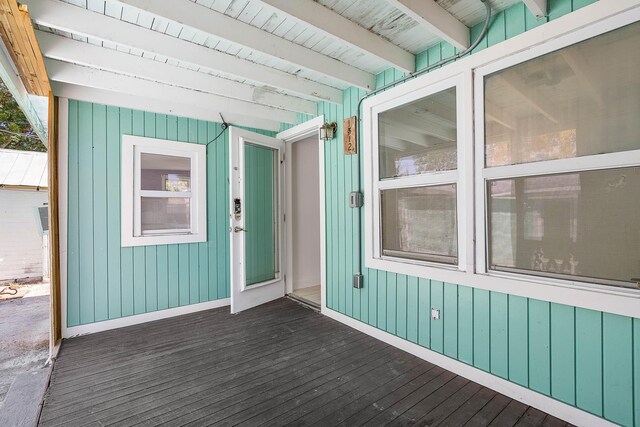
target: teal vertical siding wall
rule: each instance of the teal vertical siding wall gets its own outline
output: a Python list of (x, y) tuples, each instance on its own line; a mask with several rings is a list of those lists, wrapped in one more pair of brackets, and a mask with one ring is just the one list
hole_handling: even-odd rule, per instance
[[(347, 198), (349, 192), (355, 189), (357, 176), (363, 170), (356, 157), (343, 155), (342, 119), (355, 115), (358, 100), (365, 92), (351, 88), (343, 92), (343, 105), (319, 104), (318, 113), (325, 115), (326, 121), (336, 121), (339, 126), (336, 139), (325, 143), (325, 168), (327, 249), (327, 305), (332, 309), (385, 331), (576, 407), (623, 425), (640, 426), (640, 319), (636, 319), (473, 288), (458, 284), (447, 283), (371, 269), (364, 269), (365, 287), (359, 290), (351, 287), (351, 276), (358, 271), (354, 254), (358, 244), (356, 233), (357, 212), (348, 207)], [(487, 38), (478, 46), (480, 50), (542, 24), (547, 20), (537, 21), (522, 4), (518, 4), (494, 17)], [(442, 42), (417, 56), (417, 69), (455, 53), (454, 47)], [(551, 0), (549, 21), (593, 2), (593, 0)], [(376, 77), (378, 86), (394, 81), (405, 74), (390, 68)], [(430, 318), (430, 307), (441, 309), (441, 320), (435, 321)], [(480, 29), (476, 27), (471, 30), (474, 39)]]
[[(230, 297), (229, 279), (228, 158), (228, 134), (208, 146), (207, 155), (207, 242), (201, 243), (122, 248), (120, 242), (120, 189), (121, 135), (126, 134), (201, 144), (205, 144), (221, 132), (220, 124), (216, 123), (70, 100), (69, 105), (68, 190), (68, 239), (67, 326), (74, 326)], [(274, 133), (251, 129), (257, 132), (272, 135)]]

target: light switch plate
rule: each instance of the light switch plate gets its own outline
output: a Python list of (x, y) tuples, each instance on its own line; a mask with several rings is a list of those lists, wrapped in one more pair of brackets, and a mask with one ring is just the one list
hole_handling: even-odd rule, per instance
[(431, 311), (431, 315), (432, 319), (437, 320), (441, 319), (440, 318), (440, 310), (438, 309), (432, 308)]

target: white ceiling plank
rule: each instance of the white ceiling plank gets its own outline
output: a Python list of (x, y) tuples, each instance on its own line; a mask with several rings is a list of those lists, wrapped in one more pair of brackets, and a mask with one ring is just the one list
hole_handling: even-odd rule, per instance
[(188, 0), (118, 0), (118, 2), (158, 16), (178, 22), (185, 26), (202, 31), (236, 44), (261, 52), (302, 68), (321, 73), (334, 79), (365, 90), (372, 90), (375, 86), (375, 77), (370, 73), (272, 34), (239, 20), (200, 5)]
[(508, 88), (519, 96), (531, 106), (535, 110), (542, 115), (555, 124), (559, 124), (558, 115), (555, 109), (547, 99), (545, 99), (536, 92), (531, 91), (527, 84), (520, 77), (513, 74), (502, 74), (496, 75), (505, 85)]
[(592, 73), (593, 68), (588, 65), (585, 59), (578, 50), (569, 48), (560, 50), (560, 54), (567, 63), (584, 88), (588, 91), (591, 96), (601, 108), (603, 105), (603, 94), (600, 88), (601, 84), (597, 78)]
[(465, 49), (470, 46), (470, 30), (465, 25), (434, 1), (430, 0), (385, 0), (390, 4), (425, 27), (430, 31), (459, 49)]
[(415, 115), (402, 110), (385, 111), (385, 118), (391, 123), (399, 124), (410, 128), (425, 135), (430, 135), (446, 141), (455, 141), (457, 137), (456, 130), (444, 125), (431, 117)]
[(45, 57), (127, 75), (201, 91), (255, 103), (307, 114), (317, 114), (316, 102), (278, 93), (268, 88), (257, 87), (210, 75), (177, 67), (172, 65), (123, 53), (117, 51), (80, 43), (64, 37), (40, 31), (35, 31), (42, 52)]
[(258, 2), (273, 10), (283, 13), (306, 26), (310, 26), (335, 40), (347, 44), (363, 53), (374, 56), (384, 61), (391, 66), (406, 72), (415, 72), (415, 55), (395, 45), (376, 34), (371, 32), (357, 24), (312, 0), (258, 0)]
[(337, 104), (342, 103), (342, 92), (338, 89), (265, 66), (241, 59), (167, 35), (131, 24), (77, 7), (53, 0), (23, 0), (28, 4), (31, 17), (36, 23), (62, 31), (89, 36), (105, 41), (135, 48), (166, 57), (176, 62), (181, 61), (266, 85), (279, 88), (306, 98), (328, 101)]
[(509, 112), (502, 108), (497, 106), (489, 100), (485, 100), (485, 114), (488, 119), (501, 125), (511, 130), (517, 129), (517, 119), (510, 114)]
[(544, 17), (548, 15), (548, 0), (522, 0), (526, 6), (531, 12), (534, 15), (538, 18)]
[(130, 94), (126, 94), (99, 89), (52, 81), (51, 84), (53, 92), (57, 96), (76, 100), (144, 111), (216, 122), (220, 122), (220, 113), (222, 113), (226, 121), (235, 125), (251, 127), (267, 130), (277, 131), (281, 128), (279, 122), (201, 108), (190, 104), (184, 104), (172, 99), (168, 99), (163, 102), (159, 102), (155, 99), (146, 98)]
[(174, 99), (181, 103), (190, 103), (201, 108), (225, 113), (238, 114), (286, 123), (296, 123), (296, 113), (286, 111), (242, 101), (155, 82), (102, 70), (82, 66), (50, 59), (46, 59), (45, 63), (48, 71), (50, 80), (122, 93), (127, 93), (147, 98), (161, 100)]

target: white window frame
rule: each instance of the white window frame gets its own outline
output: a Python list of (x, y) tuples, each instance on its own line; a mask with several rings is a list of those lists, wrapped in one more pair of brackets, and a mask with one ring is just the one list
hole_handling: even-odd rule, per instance
[[(519, 275), (512, 277), (485, 273), (483, 269), (476, 270), (475, 227), (482, 228), (482, 222), (476, 225), (475, 206), (481, 202), (475, 200), (475, 172), (466, 174), (466, 218), (467, 222), (466, 241), (467, 264), (466, 271), (412, 265), (405, 263), (386, 263), (373, 257), (372, 242), (373, 225), (370, 195), (372, 191), (371, 175), (372, 171), (371, 152), (372, 131), (371, 126), (371, 105), (384, 102), (414, 91), (418, 91), (432, 83), (460, 73), (470, 73), (510, 56), (542, 54), (546, 51), (554, 50), (618, 28), (640, 20), (640, 0), (602, 0), (565, 16), (447, 65), (369, 98), (363, 102), (361, 135), (364, 172), (364, 258), (366, 267), (394, 273), (411, 275), (428, 279), (453, 283), (480, 289), (628, 316), (636, 316), (640, 309), (640, 290), (602, 285), (561, 281), (554, 279), (546, 280), (538, 276)], [(467, 153), (474, 153), (474, 138), (483, 140), (482, 131), (468, 126)], [(470, 154), (466, 159), (468, 171), (474, 171), (475, 162)], [(473, 108), (474, 103), (472, 94), (469, 109)]]
[[(472, 162), (467, 145), (472, 143), (472, 104), (471, 93), (472, 73), (468, 71), (443, 78), (438, 76), (424, 82), (424, 86), (417, 90), (401, 86), (363, 101), (363, 126), (364, 156), (365, 198), (371, 201), (365, 204), (365, 263), (366, 267), (426, 277), (439, 270), (465, 271), (469, 269), (469, 251), (467, 227), (470, 223), (467, 206), (472, 206), (469, 189), (472, 184)], [(454, 87), (456, 88), (457, 170), (434, 172), (417, 175), (380, 180), (379, 173), (379, 148), (378, 115), (389, 110), (421, 99)], [(434, 186), (446, 184), (456, 184), (457, 238), (458, 262), (454, 264), (439, 263), (434, 261), (423, 261), (382, 255), (381, 228), (381, 191), (389, 189)]]
[(602, 28), (580, 31), (497, 61), (485, 66), (476, 68), (474, 85), (475, 137), (475, 186), (476, 262), (476, 273), (490, 276), (556, 285), (582, 286), (590, 288), (611, 290), (613, 286), (634, 291), (629, 285), (623, 287), (611, 280), (602, 280), (598, 283), (590, 282), (588, 278), (571, 278), (547, 277), (525, 272), (512, 272), (493, 270), (489, 268), (489, 236), (489, 229), (487, 183), (494, 180), (592, 171), (640, 166), (640, 149), (620, 152), (581, 156), (573, 158), (549, 160), (502, 166), (485, 167), (485, 151), (484, 78), (489, 75), (567, 47), (588, 39), (619, 28), (636, 21), (631, 19), (629, 22), (621, 22), (613, 28), (606, 25)]
[[(122, 247), (169, 244), (206, 242), (206, 146), (196, 144), (129, 135), (122, 135), (121, 201), (121, 243)], [(141, 190), (141, 157), (142, 153), (187, 157), (191, 159), (191, 192), (170, 192), (145, 190)], [(141, 198), (158, 196), (166, 198), (177, 197), (181, 198), (190, 197), (190, 215), (191, 225), (190, 230), (160, 230), (143, 235), (141, 231)]]

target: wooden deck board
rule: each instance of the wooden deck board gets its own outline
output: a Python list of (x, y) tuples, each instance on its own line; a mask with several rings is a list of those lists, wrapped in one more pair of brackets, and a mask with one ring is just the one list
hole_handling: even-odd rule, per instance
[(281, 299), (237, 315), (230, 315), (227, 307), (101, 333), (65, 340), (55, 365), (40, 420), (40, 426), (130, 425), (346, 425), (490, 425), (563, 426), (563, 422), (386, 344), (285, 299)]

